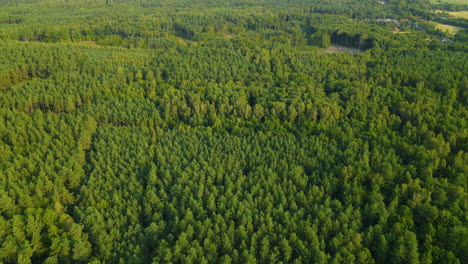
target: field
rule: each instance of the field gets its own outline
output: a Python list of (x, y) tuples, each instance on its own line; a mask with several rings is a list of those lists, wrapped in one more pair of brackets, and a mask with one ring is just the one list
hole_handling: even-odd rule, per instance
[(448, 12), (450, 15), (458, 18), (463, 18), (468, 19), (468, 11), (460, 11), (458, 12)]
[(450, 12), (442, 10), (436, 10), (435, 13), (441, 13), (445, 12), (450, 14), (452, 16), (458, 18), (463, 18), (468, 19), (468, 11), (458, 11)]
[(442, 30), (440, 31), (445, 31), (451, 34), (455, 34), (463, 30), (463, 28), (454, 26), (448, 25), (438, 23), (434, 23), (436, 24), (436, 28)]
[(444, 3), (455, 4), (468, 5), (468, 1), (464, 0), (431, 0), (430, 2), (434, 4), (440, 4)]
[(318, 53), (321, 54), (340, 53), (351, 53), (354, 55), (359, 54), (357, 53), (362, 53), (362, 50), (357, 49), (355, 48), (351, 48), (338, 45), (333, 45), (329, 47), (328, 48), (319, 50)]

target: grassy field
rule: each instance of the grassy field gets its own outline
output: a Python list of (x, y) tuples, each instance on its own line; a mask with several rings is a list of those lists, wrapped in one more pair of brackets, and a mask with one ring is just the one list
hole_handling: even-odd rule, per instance
[[(458, 18), (463, 18), (468, 19), (468, 11), (461, 11), (459, 12), (448, 12), (450, 15)], [(468, 3), (468, 0), (467, 1)]]
[(318, 53), (321, 54), (341, 53), (351, 53), (354, 55), (362, 52), (363, 51), (355, 48), (351, 48), (338, 45), (333, 45), (327, 48), (318, 50)]
[(468, 5), (468, 1), (466, 0), (430, 0), (431, 3), (436, 4), (446, 3), (455, 4)]
[(460, 11), (452, 12), (440, 10), (435, 10), (435, 13), (449, 13), (451, 17), (452, 16), (458, 18), (463, 18), (468, 19), (468, 11)]
[(451, 34), (455, 34), (463, 30), (463, 28), (454, 26), (448, 25), (438, 23), (434, 23), (436, 24), (436, 28), (447, 32)]

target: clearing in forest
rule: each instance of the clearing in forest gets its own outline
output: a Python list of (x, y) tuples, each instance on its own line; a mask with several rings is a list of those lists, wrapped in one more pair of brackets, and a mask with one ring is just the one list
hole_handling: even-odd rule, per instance
[(429, 2), (436, 4), (442, 4), (444, 3), (453, 4), (468, 5), (468, 1), (466, 0), (432, 0)]
[(452, 16), (458, 18), (463, 18), (468, 19), (468, 11), (459, 11), (457, 12), (447, 12)]
[(451, 11), (437, 10), (434, 12), (438, 14), (441, 13), (447, 13), (451, 16), (455, 18), (463, 18), (468, 19), (468, 11)]
[(449, 25), (438, 23), (434, 22), (436, 26), (436, 29), (441, 29), (439, 30), (447, 32), (451, 34), (455, 34), (463, 30), (463, 28)]
[(329, 47), (324, 49), (318, 50), (318, 53), (321, 54), (341, 53), (352, 53), (353, 55), (358, 54), (363, 52), (362, 50), (355, 48), (351, 48), (343, 46), (337, 45), (333, 45)]

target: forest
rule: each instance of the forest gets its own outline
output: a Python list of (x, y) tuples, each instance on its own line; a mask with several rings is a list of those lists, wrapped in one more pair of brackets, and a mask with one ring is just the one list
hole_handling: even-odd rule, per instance
[[(347, 263), (468, 264), (468, 19), (450, 19), (445, 12), (466, 9), (465, 4), (421, 0), (75, 0), (0, 0), (0, 263), (227, 263)], [(451, 33), (435, 28), (435, 22), (460, 27), (459, 33)]]

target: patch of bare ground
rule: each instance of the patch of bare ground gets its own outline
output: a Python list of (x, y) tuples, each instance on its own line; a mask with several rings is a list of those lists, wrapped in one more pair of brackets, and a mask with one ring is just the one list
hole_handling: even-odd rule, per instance
[(341, 53), (351, 53), (354, 55), (364, 52), (362, 50), (355, 48), (351, 48), (338, 45), (333, 45), (327, 48), (318, 50), (317, 52), (320, 54), (324, 54)]

